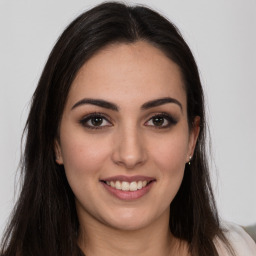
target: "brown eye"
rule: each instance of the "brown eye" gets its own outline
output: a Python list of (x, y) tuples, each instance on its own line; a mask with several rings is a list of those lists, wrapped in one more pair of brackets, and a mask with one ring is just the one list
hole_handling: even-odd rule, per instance
[(152, 119), (152, 123), (156, 126), (162, 126), (164, 124), (165, 120), (163, 117), (153, 117)]
[(110, 121), (109, 122), (107, 118), (100, 114), (92, 114), (87, 116), (81, 120), (80, 121), (81, 124), (85, 127), (93, 129), (99, 129), (107, 127), (112, 126), (112, 125)]
[(91, 119), (91, 124), (94, 126), (101, 126), (103, 122), (103, 118), (100, 116), (97, 117), (97, 116), (93, 117)]
[(151, 126), (157, 128), (167, 128), (171, 126), (176, 124), (177, 122), (178, 121), (171, 116), (171, 115), (164, 113), (162, 114), (158, 114), (150, 118), (145, 124), (147, 126)]

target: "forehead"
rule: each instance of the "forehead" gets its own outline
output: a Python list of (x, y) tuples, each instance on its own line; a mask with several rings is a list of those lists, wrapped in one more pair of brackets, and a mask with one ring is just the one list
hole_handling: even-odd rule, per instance
[(132, 99), (135, 104), (137, 101), (150, 100), (155, 98), (168, 97), (177, 97), (185, 106), (186, 102), (186, 95), (181, 73), (179, 67), (160, 50), (148, 43), (143, 41), (139, 41), (135, 43), (121, 43), (109, 45), (98, 52), (83, 65), (72, 84), (67, 101), (71, 104), (79, 100), (84, 97), (94, 97), (101, 98), (118, 103), (128, 102)]

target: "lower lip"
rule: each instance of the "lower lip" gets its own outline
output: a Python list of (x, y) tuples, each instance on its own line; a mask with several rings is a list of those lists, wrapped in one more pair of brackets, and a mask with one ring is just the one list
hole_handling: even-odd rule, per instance
[(125, 191), (116, 189), (108, 185), (103, 182), (102, 183), (104, 187), (105, 187), (107, 191), (111, 193), (111, 194), (119, 199), (124, 200), (134, 200), (138, 199), (142, 197), (149, 192), (149, 191), (153, 185), (154, 181), (152, 181), (146, 186), (141, 189), (134, 191)]

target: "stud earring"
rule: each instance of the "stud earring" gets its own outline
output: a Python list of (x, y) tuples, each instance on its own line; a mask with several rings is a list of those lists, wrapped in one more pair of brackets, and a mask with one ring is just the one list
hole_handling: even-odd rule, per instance
[(188, 165), (191, 165), (191, 162), (192, 156), (190, 156), (189, 159)]
[(55, 160), (58, 164), (58, 162), (60, 159), (60, 155), (58, 154), (55, 156)]

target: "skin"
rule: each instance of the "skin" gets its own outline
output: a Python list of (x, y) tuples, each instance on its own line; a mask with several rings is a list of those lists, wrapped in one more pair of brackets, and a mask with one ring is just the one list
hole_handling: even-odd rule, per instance
[[(115, 44), (104, 48), (83, 65), (72, 84), (64, 110), (60, 126), (60, 140), (56, 142), (56, 152), (58, 164), (64, 164), (67, 179), (75, 195), (78, 218), (81, 226), (78, 244), (87, 256), (94, 255), (171, 255), (177, 252), (181, 255), (187, 255), (187, 249), (185, 243), (178, 247), (178, 241), (173, 237), (168, 227), (170, 211), (169, 206), (178, 191), (183, 178), (185, 165), (193, 154), (199, 131), (199, 117), (196, 117), (193, 128), (189, 130), (187, 118), (186, 94), (179, 67), (167, 57), (158, 49), (146, 42), (140, 41), (132, 44)], [(116, 175), (132, 176), (137, 175), (149, 176), (155, 179), (149, 191), (141, 197), (135, 200), (122, 200), (110, 194), (100, 181)], [(99, 99), (114, 103), (119, 110), (113, 110), (91, 104), (77, 104), (84, 98)], [(143, 104), (153, 100), (170, 97), (181, 103), (170, 102), (146, 109), (142, 108)], [(84, 118), (95, 112), (100, 113), (104, 116), (100, 125), (92, 130), (92, 119)], [(160, 127), (156, 125), (155, 115), (161, 115)], [(167, 120), (165, 115), (170, 115), (175, 121), (174, 123)]]

